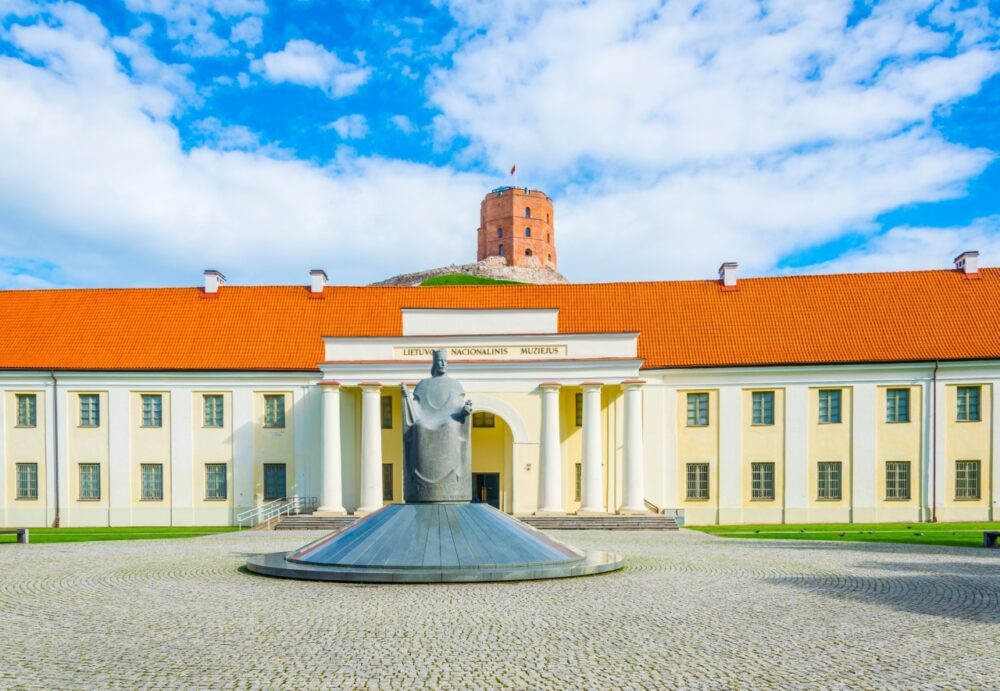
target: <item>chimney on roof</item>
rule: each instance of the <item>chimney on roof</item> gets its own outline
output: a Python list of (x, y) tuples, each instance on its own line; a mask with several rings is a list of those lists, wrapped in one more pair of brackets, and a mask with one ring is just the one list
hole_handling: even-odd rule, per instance
[(979, 251), (966, 251), (958, 255), (954, 260), (955, 268), (967, 275), (978, 275), (978, 263)]
[(226, 281), (225, 276), (219, 271), (212, 269), (204, 270), (204, 290), (206, 294), (217, 294), (220, 288)]
[(314, 269), (310, 271), (311, 284), (310, 282), (310, 292), (313, 294), (322, 294), (328, 282), (328, 277), (324, 270), (320, 269)]
[(737, 282), (736, 271), (738, 267), (738, 263), (734, 262), (724, 262), (720, 267), (718, 272), (723, 288), (735, 288)]

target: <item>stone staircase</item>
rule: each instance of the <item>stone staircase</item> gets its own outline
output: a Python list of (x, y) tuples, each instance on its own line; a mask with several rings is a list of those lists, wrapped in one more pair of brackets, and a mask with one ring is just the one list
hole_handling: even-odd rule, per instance
[(518, 519), (538, 529), (545, 530), (678, 530), (678, 526), (674, 517), (656, 514), (630, 515), (617, 515), (611, 514), (595, 516), (517, 516)]
[[(518, 519), (538, 529), (545, 530), (677, 530), (678, 526), (674, 517), (655, 514), (643, 515), (569, 516), (517, 516)], [(275, 530), (320, 530), (333, 531), (343, 529), (357, 520), (356, 516), (319, 517), (308, 514), (282, 516), (271, 528)]]

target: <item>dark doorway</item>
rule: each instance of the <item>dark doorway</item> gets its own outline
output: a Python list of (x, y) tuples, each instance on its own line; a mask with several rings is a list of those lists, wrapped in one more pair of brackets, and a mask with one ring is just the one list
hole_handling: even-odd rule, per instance
[(500, 473), (472, 473), (473, 490), (472, 501), (475, 503), (487, 503), (495, 508), (500, 509)]
[(264, 501), (271, 501), (286, 498), (286, 464), (270, 464), (264, 464)]

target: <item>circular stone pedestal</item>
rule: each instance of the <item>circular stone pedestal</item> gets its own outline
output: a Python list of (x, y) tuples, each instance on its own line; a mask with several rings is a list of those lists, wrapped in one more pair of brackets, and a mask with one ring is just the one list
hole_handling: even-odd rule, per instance
[(398, 583), (506, 581), (559, 578), (603, 573), (623, 568), (621, 555), (599, 551), (583, 552), (550, 537), (487, 504), (455, 503), (390, 505), (361, 519), (347, 528), (324, 537), (293, 552), (258, 555), (247, 559), (248, 570), (265, 575), (311, 580)]

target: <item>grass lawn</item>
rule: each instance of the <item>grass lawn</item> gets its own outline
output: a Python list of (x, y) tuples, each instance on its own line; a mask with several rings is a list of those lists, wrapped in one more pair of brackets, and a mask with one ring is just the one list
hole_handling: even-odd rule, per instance
[(465, 274), (446, 274), (429, 278), (422, 283), (421, 286), (473, 285), (511, 284), (516, 285), (521, 285), (521, 283), (516, 281), (489, 278)]
[[(90, 528), (29, 528), (29, 543), (46, 543), (121, 540), (161, 539), (194, 537), (238, 530), (238, 527), (218, 526), (209, 527), (122, 527), (104, 528), (100, 527)], [(0, 543), (16, 543), (16, 535), (0, 535)]]
[(735, 538), (813, 540), (943, 545), (969, 547), (982, 547), (984, 530), (1000, 530), (1000, 522), (979, 523), (946, 523), (810, 524), (760, 525), (706, 526), (688, 526), (692, 529), (722, 537)]

